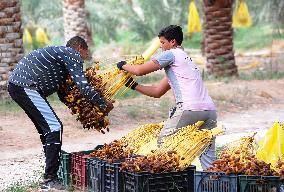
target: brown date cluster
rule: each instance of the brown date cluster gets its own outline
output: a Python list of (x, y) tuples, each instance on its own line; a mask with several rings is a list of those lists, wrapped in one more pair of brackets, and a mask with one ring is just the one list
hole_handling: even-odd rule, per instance
[(133, 157), (133, 150), (129, 149), (123, 142), (116, 140), (115, 140), (109, 144), (104, 144), (104, 146), (100, 149), (96, 150), (90, 154), (91, 157), (95, 157), (104, 160), (106, 160), (111, 163), (116, 161), (119, 160), (131, 157), (132, 155)]
[[(77, 120), (80, 121), (84, 128), (89, 129), (94, 129), (104, 134), (106, 129), (107, 132), (110, 130), (106, 127), (109, 125), (109, 121), (107, 117), (109, 110), (102, 111), (98, 106), (82, 96), (71, 77), (69, 76), (67, 79), (65, 84), (61, 87), (59, 91), (64, 95), (65, 95), (64, 99), (64, 103), (70, 110), (71, 108), (72, 114), (77, 114)], [(105, 88), (102, 84), (102, 79), (96, 75), (95, 68), (90, 67), (86, 70), (85, 75), (90, 86), (94, 89), (99, 92), (102, 97), (104, 92)]]
[(277, 172), (276, 176), (280, 176), (283, 181), (284, 179), (284, 163), (282, 159), (281, 161), (280, 157), (277, 162), (275, 167), (276, 167)]
[(179, 162), (181, 158), (173, 151), (169, 151), (171, 152), (162, 153), (156, 154), (158, 153), (152, 153), (146, 156), (142, 156), (126, 160), (126, 161), (122, 163), (121, 171), (122, 170), (126, 170), (132, 172), (142, 172), (144, 171), (152, 173), (160, 173), (167, 172), (176, 171), (180, 170), (179, 166)]
[(242, 156), (240, 151), (237, 151), (232, 154), (228, 154), (226, 153), (222, 154), (221, 159), (219, 159), (214, 162), (212, 167), (207, 170), (207, 171), (218, 172), (225, 172), (228, 176), (229, 174), (244, 175), (256, 175), (269, 176), (276, 175), (276, 172), (272, 169), (271, 164), (268, 164), (261, 160), (258, 160), (254, 155), (248, 156)]

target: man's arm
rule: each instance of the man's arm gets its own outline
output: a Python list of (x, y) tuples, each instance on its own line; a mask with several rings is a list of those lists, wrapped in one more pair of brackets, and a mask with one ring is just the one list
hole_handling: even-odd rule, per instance
[(59, 99), (63, 104), (65, 101), (65, 95), (66, 97), (65, 93), (60, 90), (58, 90), (57, 93)]
[(72, 78), (80, 92), (83, 95), (91, 101), (91, 102), (96, 103), (103, 109), (106, 109), (107, 105), (108, 105), (104, 98), (103, 99), (99, 92), (95, 91), (92, 87), (90, 87), (85, 76), (83, 72), (83, 61), (79, 55), (77, 54), (72, 53), (67, 50), (65, 50), (65, 55), (63, 59), (63, 61)]
[(170, 88), (170, 86), (168, 82), (168, 78), (166, 77), (164, 77), (158, 85), (147, 86), (141, 85), (138, 84), (135, 88), (135, 90), (145, 95), (156, 98), (159, 98), (167, 92)]
[(137, 76), (141, 76), (155, 71), (166, 67), (174, 63), (175, 58), (174, 57), (173, 53), (169, 50), (167, 50), (154, 57), (152, 60), (140, 65), (134, 65), (126, 64), (125, 60), (118, 63), (117, 62), (117, 67), (122, 70), (128, 71), (128, 72)]
[(129, 72), (129, 73), (133, 74), (137, 76), (141, 76), (158, 70), (161, 69), (160, 65), (152, 60), (150, 61), (149, 61), (143, 64), (139, 65), (134, 65), (126, 64), (122, 66), (122, 69)]

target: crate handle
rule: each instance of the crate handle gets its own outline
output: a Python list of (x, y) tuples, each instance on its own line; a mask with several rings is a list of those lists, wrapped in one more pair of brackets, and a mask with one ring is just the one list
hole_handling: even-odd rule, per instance
[[(263, 185), (267, 184), (268, 182), (267, 181), (263, 179), (260, 179), (256, 181), (256, 184)], [(247, 183), (245, 187), (244, 191), (248, 191), (247, 190), (249, 186), (252, 182), (247, 182)]]
[(209, 177), (210, 180), (218, 180), (222, 177), (218, 175), (215, 175), (207, 176), (211, 173), (207, 173), (203, 175), (201, 180), (202, 180), (206, 177)]
[(220, 180), (221, 177), (216, 175), (212, 176), (209, 176), (209, 179), (212, 180)]
[(257, 180), (256, 183), (262, 185), (269, 184), (267, 183), (269, 182), (264, 179), (259, 179), (261, 180)]

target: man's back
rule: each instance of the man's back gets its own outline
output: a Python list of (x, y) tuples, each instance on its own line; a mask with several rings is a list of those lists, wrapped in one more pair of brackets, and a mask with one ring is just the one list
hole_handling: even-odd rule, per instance
[(78, 52), (73, 49), (69, 47), (61, 46), (52, 46), (44, 48), (38, 49), (33, 51), (21, 59), (14, 70), (10, 76), (9, 81), (10, 82), (19, 86), (27, 88), (34, 89), (39, 91), (46, 96), (47, 96), (57, 91), (62, 83), (64, 82), (68, 74), (67, 66), (72, 67), (70, 61), (76, 65), (80, 65), (76, 67), (82, 68), (83, 62)]

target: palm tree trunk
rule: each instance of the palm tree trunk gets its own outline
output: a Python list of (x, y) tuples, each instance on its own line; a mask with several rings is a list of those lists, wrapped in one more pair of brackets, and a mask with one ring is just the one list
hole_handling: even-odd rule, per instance
[(20, 0), (1, 0), (0, 3), (0, 81), (6, 81), (10, 72), (21, 58), (24, 52), (23, 48), (22, 35), (23, 35), (21, 27), (21, 9)]
[(207, 61), (206, 66), (208, 73), (214, 76), (229, 76), (238, 75), (238, 71), (235, 62), (233, 44), (232, 14), (232, 8), (233, 0), (204, 0), (204, 8), (205, 18), (203, 35), (204, 39), (205, 54)]
[(92, 42), (88, 42), (88, 38), (90, 40), (89, 41), (93, 39), (87, 35), (91, 35), (87, 23), (85, 5), (85, 1), (83, 0), (64, 0), (63, 10), (64, 18), (64, 32), (65, 42), (66, 42), (71, 38), (77, 35), (82, 37), (83, 38), (90, 44)]

